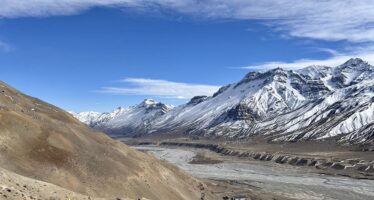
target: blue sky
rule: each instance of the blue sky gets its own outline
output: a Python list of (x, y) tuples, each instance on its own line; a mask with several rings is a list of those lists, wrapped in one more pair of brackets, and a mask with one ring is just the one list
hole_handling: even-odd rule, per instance
[[(374, 30), (372, 8), (372, 3), (350, 5), (354, 1), (326, 1), (331, 3), (327, 5), (319, 5), (309, 1), (301, 6), (295, 6), (293, 0), (269, 1), (260, 4), (255, 1), (233, 1), (237, 4), (224, 1), (179, 1), (175, 0), (163, 1), (145, 1), (118, 0), (98, 1), (94, 0), (32, 1), (18, 1), (0, 0), (0, 42), (0, 72), (2, 80), (28, 94), (44, 100), (68, 110), (79, 111), (108, 111), (118, 106), (130, 106), (138, 103), (145, 98), (151, 98), (171, 104), (177, 105), (185, 102), (194, 95), (210, 95), (220, 86), (240, 80), (248, 71), (266, 69), (281, 66), (287, 68), (300, 68), (311, 64), (338, 65), (350, 57), (362, 57), (370, 62), (374, 60), (373, 52)], [(292, 14), (284, 15), (285, 10)], [(348, 10), (353, 12), (339, 13)], [(350, 20), (348, 24), (346, 17)]]

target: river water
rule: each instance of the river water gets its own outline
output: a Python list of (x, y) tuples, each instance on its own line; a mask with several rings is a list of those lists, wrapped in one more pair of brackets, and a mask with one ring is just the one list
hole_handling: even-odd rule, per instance
[(247, 184), (255, 186), (267, 192), (290, 198), (301, 199), (330, 200), (328, 199), (345, 200), (355, 200), (357, 199), (374, 200), (374, 180), (362, 180), (345, 177), (328, 175), (323, 175), (311, 172), (305, 169), (301, 169), (272, 163), (260, 162), (249, 162), (227, 161), (217, 164), (188, 164), (195, 155), (192, 149), (180, 149), (163, 147), (149, 146), (136, 146), (135, 149), (151, 151), (158, 159), (166, 160), (188, 172), (194, 177), (218, 180), (233, 180), (238, 181), (243, 184)]

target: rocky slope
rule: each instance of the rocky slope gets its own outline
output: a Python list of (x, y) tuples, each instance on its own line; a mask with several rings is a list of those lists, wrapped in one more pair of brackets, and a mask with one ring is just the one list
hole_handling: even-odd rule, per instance
[[(0, 81), (0, 175), (8, 179), (5, 184), (1, 179), (3, 190), (1, 190), (2, 198), (19, 199), (17, 195), (28, 195), (24, 199), (40, 199), (52, 199), (59, 194), (72, 196), (58, 196), (57, 199), (66, 199), (74, 197), (86, 197), (111, 199), (122, 198), (136, 199), (140, 198), (153, 199), (199, 199), (204, 192), (207, 199), (210, 194), (203, 190), (203, 185), (198, 181), (190, 177), (178, 169), (147, 154), (129, 148), (125, 145), (110, 138), (104, 134), (89, 128), (61, 109), (34, 98), (25, 95), (4, 83)], [(16, 193), (11, 193), (8, 188)]]
[(151, 133), (182, 133), (209, 136), (219, 136), (239, 138), (243, 138), (255, 135), (263, 135), (274, 141), (324, 140), (331, 139), (341, 142), (358, 143), (372, 142), (374, 138), (374, 92), (374, 67), (360, 59), (354, 58), (337, 67), (319, 66), (312, 66), (298, 70), (285, 70), (281, 68), (272, 69), (266, 72), (250, 72), (241, 81), (223, 87), (211, 97), (195, 97), (188, 103), (164, 112), (147, 121), (141, 126), (137, 126), (136, 131), (127, 131), (129, 121), (135, 121), (142, 118), (138, 116), (134, 117), (127, 116), (125, 120), (115, 119), (117, 126), (107, 125), (99, 128), (109, 133), (113, 127), (117, 128), (122, 124), (121, 129), (115, 129), (118, 134), (129, 135)]

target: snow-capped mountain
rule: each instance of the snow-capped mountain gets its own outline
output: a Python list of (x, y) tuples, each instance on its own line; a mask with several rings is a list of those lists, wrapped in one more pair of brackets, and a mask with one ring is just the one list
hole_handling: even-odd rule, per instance
[(133, 135), (137, 135), (142, 133), (147, 132), (152, 122), (170, 110), (173, 107), (162, 103), (159, 103), (151, 99), (146, 99), (138, 105), (133, 107), (125, 108), (119, 107), (115, 109), (111, 112), (97, 113), (99, 112), (84, 112), (78, 113), (70, 112), (73, 116), (91, 127), (105, 132), (109, 134), (114, 135), (125, 134), (130, 136)]
[(285, 70), (281, 68), (273, 69), (263, 73), (259, 72), (250, 72), (239, 82), (222, 87), (211, 97), (201, 96), (195, 97), (188, 103), (171, 109), (162, 104), (163, 109), (156, 109), (158, 114), (146, 114), (143, 110), (138, 112), (136, 107), (122, 113), (107, 120), (102, 114), (92, 113), (87, 114), (83, 113), (77, 118), (87, 115), (82, 121), (96, 128), (112, 133), (113, 130), (122, 130), (116, 133), (135, 135), (133, 134), (170, 133), (181, 133), (242, 138), (254, 135), (263, 135), (274, 141), (287, 141), (333, 139), (343, 142), (355, 142), (360, 143), (374, 140), (374, 67), (360, 59), (354, 58), (337, 67), (319, 66), (312, 66), (297, 70)]

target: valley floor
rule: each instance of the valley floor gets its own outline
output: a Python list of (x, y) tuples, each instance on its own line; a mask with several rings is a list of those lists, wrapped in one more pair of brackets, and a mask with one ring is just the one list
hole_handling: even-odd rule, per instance
[[(209, 185), (217, 187), (212, 189), (217, 193), (221, 193), (220, 197), (240, 195), (262, 199), (270, 199), (274, 198), (287, 199), (374, 199), (374, 180), (353, 179), (348, 177), (319, 174), (312, 170), (306, 170), (285, 165), (275, 164), (271, 162), (247, 161), (229, 160), (200, 149), (148, 146), (136, 146), (135, 149), (150, 151), (160, 159), (166, 160), (180, 167), (184, 170), (196, 177), (215, 181)], [(191, 164), (195, 156), (200, 154), (200, 161), (202, 156), (208, 159), (208, 163), (203, 164)], [(226, 184), (231, 185), (231, 188), (227, 186), (226, 191), (222, 188), (222, 184)], [(218, 163), (209, 163), (212, 159)], [(233, 186), (237, 190), (232, 190)]]
[[(236, 150), (231, 152), (241, 151), (270, 152), (276, 154), (280, 152), (287, 155), (302, 157), (315, 157), (334, 160), (339, 159), (343, 160), (346, 159), (373, 161), (373, 152), (365, 150), (365, 153), (357, 147), (345, 147), (333, 145), (317, 144), (288, 144), (280, 145), (261, 143), (255, 144), (221, 141), (203, 141), (199, 140), (193, 141), (185, 138), (171, 139), (149, 139), (126, 140), (125, 142), (129, 144), (143, 144), (133, 147), (141, 150), (151, 152), (160, 159), (166, 160), (178, 166), (194, 176), (199, 178), (206, 179), (212, 190), (221, 198), (225, 196), (231, 197), (243, 195), (255, 199), (374, 199), (374, 181), (372, 176), (363, 173), (357, 173), (347, 170), (336, 170), (332, 168), (323, 168), (266, 162), (236, 155), (225, 155), (221, 153), (216, 153), (208, 148), (194, 147), (196, 143), (203, 144), (219, 144), (227, 149)], [(185, 143), (194, 144), (194, 145), (177, 145)]]

